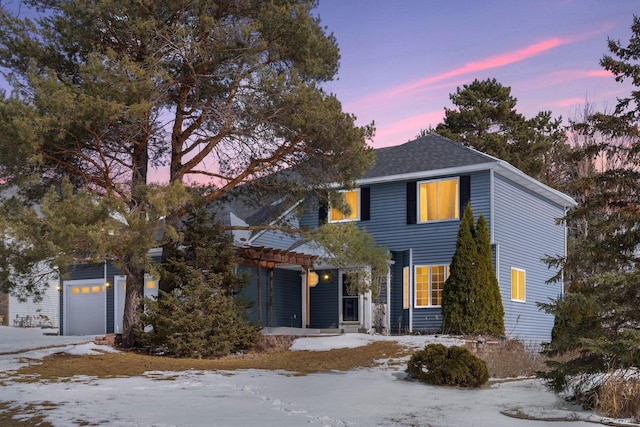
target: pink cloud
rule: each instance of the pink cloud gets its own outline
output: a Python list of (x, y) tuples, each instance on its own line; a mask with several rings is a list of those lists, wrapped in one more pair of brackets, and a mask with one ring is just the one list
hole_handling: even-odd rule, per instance
[(585, 104), (585, 98), (583, 97), (581, 98), (575, 97), (573, 98), (569, 98), (558, 100), (553, 102), (553, 105), (563, 108), (568, 107), (575, 105)]
[[(562, 38), (550, 38), (520, 49), (476, 61), (470, 62), (448, 71), (404, 84), (388, 90), (362, 98), (348, 105), (349, 110), (356, 110), (376, 104), (386, 104), (392, 99), (411, 91), (422, 90), (426, 87), (451, 78), (475, 73), (482, 71), (501, 67), (525, 60), (561, 46), (577, 42), (605, 32), (611, 28), (613, 24), (607, 24), (602, 27), (593, 31)], [(593, 70), (594, 76), (601, 76), (602, 71)]]

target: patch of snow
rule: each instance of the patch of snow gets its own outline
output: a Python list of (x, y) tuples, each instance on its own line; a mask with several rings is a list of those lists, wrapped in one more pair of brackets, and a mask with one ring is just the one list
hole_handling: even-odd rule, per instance
[[(498, 383), (482, 389), (466, 390), (430, 386), (407, 379), (403, 366), (390, 365), (344, 372), (320, 373), (303, 376), (287, 375), (282, 371), (255, 370), (162, 372), (150, 371), (138, 377), (98, 379), (78, 375), (67, 381), (41, 381), (32, 383), (16, 381), (5, 367), (25, 359), (63, 351), (74, 354), (89, 354), (95, 351), (105, 351), (108, 347), (79, 343), (61, 343), (59, 348), (36, 350), (18, 354), (0, 354), (0, 401), (19, 412), (24, 423), (36, 413), (55, 426), (87, 424), (129, 427), (138, 426), (295, 426), (306, 425), (329, 426), (386, 426), (409, 425), (450, 426), (559, 426), (586, 427), (602, 419), (571, 405), (546, 389), (541, 381), (535, 379)], [(456, 343), (455, 339), (444, 337), (413, 336), (407, 337), (385, 337), (360, 334), (347, 334), (329, 337), (299, 338), (293, 344), (296, 350), (313, 350), (362, 346), (374, 340), (394, 340), (406, 346), (419, 348), (433, 341)], [(35, 340), (29, 347), (27, 337), (18, 338), (14, 332), (0, 327), (0, 342), (7, 348), (41, 348), (43, 340), (40, 336), (23, 331)], [(5, 342), (9, 337), (22, 343), (10, 345)], [(515, 418), (511, 416), (537, 418), (545, 421)], [(30, 411), (19, 410), (28, 406)]]

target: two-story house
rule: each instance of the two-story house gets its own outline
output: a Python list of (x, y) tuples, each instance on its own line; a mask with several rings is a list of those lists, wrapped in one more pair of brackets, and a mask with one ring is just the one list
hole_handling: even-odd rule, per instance
[[(255, 302), (250, 318), (266, 327), (285, 327), (346, 330), (374, 330), (374, 305), (383, 306), (382, 326), (387, 333), (426, 333), (442, 331), (441, 296), (455, 248), (461, 213), (469, 202), (475, 215), (484, 215), (489, 225), (495, 268), (503, 301), (506, 333), (509, 337), (537, 343), (549, 340), (554, 318), (539, 310), (536, 304), (562, 295), (562, 283), (546, 283), (558, 272), (541, 261), (548, 256), (564, 255), (566, 251), (566, 226), (560, 221), (568, 208), (576, 205), (574, 200), (528, 176), (507, 163), (435, 134), (431, 134), (405, 144), (376, 150), (376, 164), (358, 181), (355, 189), (342, 192), (351, 212), (347, 216), (336, 209), (326, 209), (316, 200), (301, 201), (303, 214), (281, 200), (256, 208), (237, 203), (227, 204), (219, 215), (228, 225), (257, 226), (285, 218), (292, 227), (316, 227), (323, 222), (353, 222), (373, 236), (376, 243), (387, 248), (392, 256), (387, 282), (376, 303), (370, 295), (351, 295), (344, 284), (345, 272), (327, 265), (318, 265), (320, 250), (312, 244), (300, 245), (295, 236), (273, 231), (250, 232), (238, 231), (233, 235), (245, 268), (252, 270), (252, 281), (244, 293)], [(114, 289), (105, 288), (99, 330), (84, 333), (116, 332), (121, 302)], [(64, 332), (74, 330), (73, 295), (62, 295)], [(98, 279), (112, 284), (118, 273), (105, 266)], [(81, 289), (88, 277), (78, 277), (70, 284)], [(61, 287), (64, 294), (67, 289), (64, 282)]]
[[(506, 333), (509, 337), (538, 343), (550, 340), (553, 317), (539, 310), (536, 303), (558, 298), (562, 293), (562, 283), (546, 283), (558, 272), (541, 261), (547, 256), (566, 255), (566, 226), (559, 220), (576, 201), (528, 176), (508, 163), (435, 134), (431, 135), (404, 144), (376, 150), (376, 164), (357, 183), (357, 188), (342, 192), (351, 212), (347, 216), (335, 209), (322, 209), (312, 203), (299, 221), (301, 226), (314, 227), (323, 221), (336, 222), (354, 222), (373, 236), (377, 244), (387, 247), (392, 255), (388, 284), (381, 296), (385, 307), (384, 328), (391, 333), (416, 333), (439, 332), (442, 328), (441, 297), (455, 248), (460, 218), (466, 204), (470, 203), (476, 217), (484, 215), (489, 225), (495, 269), (503, 301)], [(296, 325), (310, 328), (369, 329), (374, 324), (372, 302), (369, 295), (350, 295), (343, 283), (345, 275), (336, 269), (311, 272), (312, 280), (292, 297), (300, 301), (291, 315), (302, 320)], [(251, 240), (251, 244), (290, 249), (293, 242), (273, 233), (262, 233)], [(308, 246), (295, 249), (308, 252)]]

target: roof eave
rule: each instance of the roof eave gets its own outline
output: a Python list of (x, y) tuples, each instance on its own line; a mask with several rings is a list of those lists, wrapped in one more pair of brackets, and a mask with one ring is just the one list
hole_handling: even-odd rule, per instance
[(360, 179), (355, 182), (360, 186), (365, 185), (382, 183), (395, 181), (412, 180), (423, 178), (428, 178), (437, 176), (454, 175), (465, 173), (478, 172), (476, 171), (488, 170), (495, 167), (498, 161), (493, 161), (484, 163), (475, 164), (459, 167), (413, 172), (409, 173), (384, 176), (380, 176)]
[(520, 170), (516, 168), (507, 162), (500, 160), (499, 159), (493, 169), (498, 173), (530, 190), (565, 208), (571, 208), (577, 206), (578, 204), (573, 198), (559, 191), (554, 189), (539, 181), (529, 176)]

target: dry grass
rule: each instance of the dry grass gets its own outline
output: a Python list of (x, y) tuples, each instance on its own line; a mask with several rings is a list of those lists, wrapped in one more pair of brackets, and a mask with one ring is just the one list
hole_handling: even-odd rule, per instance
[(108, 353), (97, 355), (83, 355), (55, 354), (24, 367), (16, 372), (16, 381), (33, 382), (43, 380), (55, 381), (59, 380), (64, 381), (78, 375), (102, 378), (139, 376), (149, 371), (222, 370), (255, 369), (283, 370), (299, 375), (317, 372), (342, 371), (377, 366), (382, 359), (399, 358), (411, 353), (406, 348), (392, 341), (376, 341), (366, 346), (353, 349), (336, 349), (322, 352), (316, 351), (289, 351), (273, 349), (266, 351), (237, 355), (216, 359), (183, 359), (145, 355), (132, 352)]
[(640, 379), (636, 378), (623, 378), (614, 374), (605, 381), (597, 392), (596, 399), (595, 410), (600, 413), (613, 418), (631, 418), (636, 421), (640, 421)]
[(41, 413), (42, 408), (46, 410), (47, 402), (37, 405), (13, 406), (5, 402), (0, 402), (0, 426), (6, 427), (29, 426), (54, 427), (51, 423), (43, 421), (44, 417)]
[(547, 359), (536, 350), (531, 348), (527, 348), (522, 342), (507, 340), (503, 348), (498, 345), (486, 346), (482, 350), (474, 354), (486, 362), (491, 378), (503, 378), (528, 377), (533, 376), (538, 372), (546, 369), (545, 360)]

